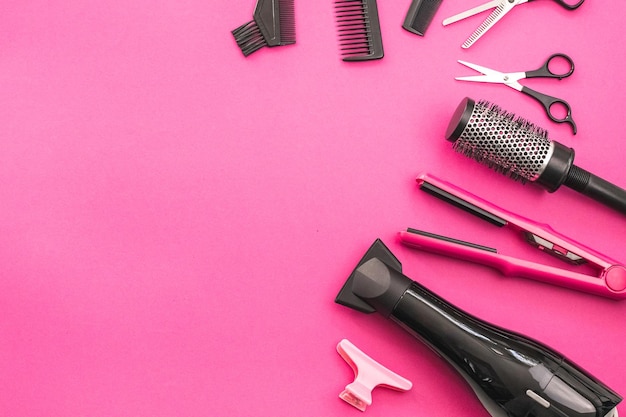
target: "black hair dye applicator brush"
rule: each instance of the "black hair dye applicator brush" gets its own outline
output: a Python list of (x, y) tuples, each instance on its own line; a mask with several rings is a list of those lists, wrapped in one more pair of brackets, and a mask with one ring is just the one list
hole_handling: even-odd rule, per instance
[(232, 31), (234, 37), (244, 56), (248, 56), (259, 49), (265, 46), (271, 47), (292, 44), (296, 43), (295, 30), (294, 0), (258, 0), (253, 15), (253, 20), (243, 25)]
[(466, 97), (459, 105), (453, 115), (445, 135), (448, 141), (454, 142), (454, 149), (501, 173), (523, 182), (535, 182), (553, 193), (563, 184), (626, 215), (626, 190), (619, 187), (573, 164), (574, 158), (574, 150), (547, 138), (547, 131), (486, 101), (477, 102)]

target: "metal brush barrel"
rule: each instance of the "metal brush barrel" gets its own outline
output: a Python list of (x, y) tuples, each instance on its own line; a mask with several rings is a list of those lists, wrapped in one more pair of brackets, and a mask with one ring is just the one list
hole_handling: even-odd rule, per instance
[(466, 97), (458, 106), (446, 131), (446, 139), (454, 143), (454, 149), (497, 171), (522, 182), (535, 182), (551, 192), (556, 191), (561, 185), (565, 185), (606, 205), (626, 214), (626, 191), (574, 165), (574, 150), (547, 138), (547, 131), (494, 105), (484, 101), (477, 102)]
[[(513, 114), (505, 112), (499, 108), (484, 101), (477, 103), (467, 97), (458, 107), (446, 134), (448, 140), (453, 142), (456, 150), (516, 180), (538, 182), (551, 191), (555, 191), (564, 180), (573, 160), (574, 151), (547, 139), (545, 130), (541, 129), (522, 119), (514, 118)], [(551, 160), (555, 159), (561, 162), (555, 165)]]

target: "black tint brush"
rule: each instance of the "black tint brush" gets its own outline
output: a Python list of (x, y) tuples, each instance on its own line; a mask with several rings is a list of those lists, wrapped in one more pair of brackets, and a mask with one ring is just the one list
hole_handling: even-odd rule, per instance
[(340, 51), (344, 61), (364, 61), (378, 59), (382, 58), (384, 54), (383, 49), (381, 31), (376, 0), (336, 0), (335, 3), (337, 23), (340, 41)]
[(295, 23), (294, 0), (258, 0), (253, 15), (253, 20), (231, 31), (235, 39), (245, 57), (265, 46), (269, 47), (286, 45), (295, 43)]

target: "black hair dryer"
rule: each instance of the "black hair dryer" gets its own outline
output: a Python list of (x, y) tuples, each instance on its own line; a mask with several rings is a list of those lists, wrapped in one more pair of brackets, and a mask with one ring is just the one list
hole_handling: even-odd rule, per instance
[(457, 308), (401, 273), (401, 264), (381, 241), (377, 240), (370, 248), (346, 282), (337, 297), (336, 302), (365, 313), (378, 312), (391, 319), (432, 348), (464, 377), (488, 412), (495, 417), (617, 417), (617, 404), (622, 400), (620, 396), (581, 368), (564, 357), (541, 343), (518, 334), (487, 323)]

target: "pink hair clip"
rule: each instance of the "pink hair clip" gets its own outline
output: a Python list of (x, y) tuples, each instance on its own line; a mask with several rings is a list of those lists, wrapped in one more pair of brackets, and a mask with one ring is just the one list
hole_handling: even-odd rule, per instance
[(337, 346), (337, 351), (352, 368), (355, 374), (355, 380), (346, 386), (345, 390), (339, 395), (340, 398), (363, 412), (372, 402), (372, 397), (371, 392), (376, 386), (381, 386), (401, 391), (408, 391), (412, 386), (411, 382), (380, 364), (368, 356), (346, 339), (342, 339)]

